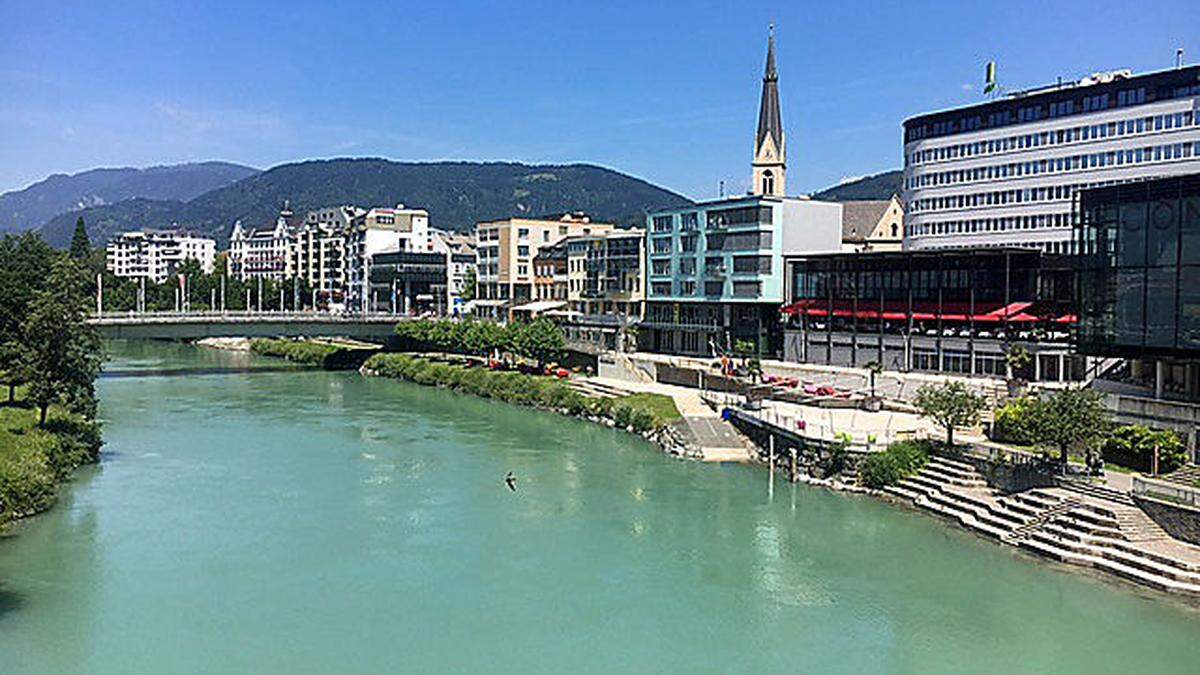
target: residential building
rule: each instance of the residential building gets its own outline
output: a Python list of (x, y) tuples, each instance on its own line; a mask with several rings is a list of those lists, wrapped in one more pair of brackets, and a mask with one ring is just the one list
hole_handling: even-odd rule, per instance
[(900, 250), (902, 246), (904, 209), (898, 197), (894, 195), (891, 199), (886, 200), (842, 201), (842, 250), (859, 252)]
[(356, 218), (347, 232), (345, 246), (347, 307), (354, 311), (374, 311), (378, 304), (370, 292), (369, 281), (372, 260), (375, 255), (386, 252), (433, 252), (433, 245), (430, 233), (428, 212), (424, 209), (408, 208), (401, 204), (393, 208), (373, 208)]
[(228, 274), (244, 281), (250, 279), (264, 279), (283, 280), (293, 276), (292, 237), (302, 223), (293, 213), (289, 204), (285, 203), (273, 226), (249, 229), (243, 228), (241, 221), (235, 222), (230, 239), (230, 247), (227, 259)]
[(1076, 81), (1015, 93), (986, 103), (913, 117), (904, 123), (904, 169), (902, 201), (905, 205), (904, 249), (1007, 246), (1035, 247), (1050, 252), (1067, 252), (1071, 248), (1073, 201), (1082, 189), (1200, 171), (1200, 65), (1134, 76), (1127, 71), (1101, 73)]
[(779, 109), (773, 34), (769, 40), (753, 166), (754, 194), (650, 214), (647, 219), (647, 276), (645, 317), (638, 332), (641, 349), (702, 356), (730, 350), (740, 341), (748, 341), (766, 356), (782, 352), (782, 338), (778, 310), (784, 299), (784, 254), (837, 251), (841, 248), (842, 205), (784, 196), (784, 137)]
[(181, 230), (143, 230), (123, 233), (109, 241), (106, 250), (106, 267), (115, 276), (125, 278), (144, 278), (156, 283), (165, 282), (187, 260), (195, 260), (205, 273), (213, 273), (216, 243), (213, 239), (193, 236)]
[(613, 224), (594, 223), (585, 214), (565, 214), (556, 219), (534, 219), (514, 218), (476, 224), (477, 294), (474, 306), (476, 313), (505, 318), (508, 308), (528, 303), (534, 299), (534, 278), (533, 261), (543, 247), (550, 246), (567, 237), (603, 233), (613, 230)]
[(432, 234), (431, 240), (435, 251), (447, 255), (447, 307), (450, 314), (459, 314), (462, 310), (464, 302), (463, 295), (468, 284), (475, 275), (476, 254), (472, 235), (460, 233), (452, 233), (437, 229), (431, 230)]
[(1070, 330), (1076, 319), (1074, 273), (1069, 257), (1022, 248), (787, 255), (787, 303), (782, 309), (785, 360), (824, 365), (862, 367), (877, 361), (885, 370), (939, 373), (1000, 378), (1009, 376), (1007, 354), (1017, 344), (1031, 356), (1028, 364), (1012, 375), (1031, 381), (1073, 381), (1085, 378), (1088, 361), (1071, 353)]
[(562, 306), (566, 305), (569, 293), (567, 248), (574, 238), (565, 238), (552, 245), (541, 247), (533, 260), (534, 278), (534, 290), (533, 297), (535, 301), (557, 301)]
[(293, 263), (292, 268), (296, 276), (306, 280), (316, 296), (319, 303), (339, 303), (344, 301), (346, 274), (345, 241), (347, 233), (357, 218), (365, 215), (366, 210), (347, 205), (324, 208), (308, 212), (303, 223), (293, 234), (292, 249)]

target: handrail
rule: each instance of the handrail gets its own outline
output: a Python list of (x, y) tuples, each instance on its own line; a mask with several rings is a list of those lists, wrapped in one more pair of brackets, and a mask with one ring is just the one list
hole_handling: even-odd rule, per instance
[(1140, 476), (1132, 476), (1132, 491), (1136, 495), (1162, 499), (1194, 507), (1200, 508), (1200, 489), (1192, 488), (1184, 485), (1163, 481), (1150, 479)]

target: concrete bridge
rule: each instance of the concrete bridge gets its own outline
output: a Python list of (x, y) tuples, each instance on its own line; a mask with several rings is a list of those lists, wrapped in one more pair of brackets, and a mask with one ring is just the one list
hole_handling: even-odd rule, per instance
[(389, 313), (349, 314), (342, 315), (319, 312), (258, 312), (218, 311), (214, 312), (147, 312), (107, 313), (91, 316), (87, 322), (97, 327), (102, 337), (110, 339), (196, 339), (208, 337), (346, 337), (380, 343), (386, 342), (394, 333), (395, 324), (410, 317)]

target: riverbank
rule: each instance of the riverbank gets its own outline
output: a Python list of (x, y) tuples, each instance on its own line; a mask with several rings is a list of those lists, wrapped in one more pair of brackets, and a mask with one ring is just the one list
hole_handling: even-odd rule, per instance
[(48, 510), (55, 502), (59, 487), (70, 478), (75, 469), (85, 464), (96, 463), (99, 459), (102, 442), (100, 424), (57, 406), (52, 406), (45, 427), (38, 427), (38, 410), (26, 402), (19, 391), (15, 402), (0, 404), (0, 530), (14, 521)]
[(296, 363), (318, 367), (328, 370), (351, 370), (359, 368), (368, 358), (379, 350), (379, 346), (347, 341), (323, 340), (298, 340), (257, 338), (249, 341), (249, 351), (264, 356), (283, 358)]
[(584, 419), (639, 435), (669, 454), (680, 456), (687, 455), (687, 450), (669, 428), (682, 418), (672, 399), (658, 394), (638, 394), (610, 397), (588, 397), (570, 386), (567, 381), (547, 376), (530, 375), (518, 372), (490, 370), (487, 366), (465, 357), (444, 356), (439, 359), (403, 354), (375, 354), (365, 362), (360, 370), (364, 375), (406, 380), (414, 383), (535, 408)]

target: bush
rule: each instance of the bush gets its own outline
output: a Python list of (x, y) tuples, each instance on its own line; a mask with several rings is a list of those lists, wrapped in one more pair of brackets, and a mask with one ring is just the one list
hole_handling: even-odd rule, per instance
[(458, 321), (447, 319), (433, 320), (422, 319), (401, 321), (394, 329), (403, 351), (428, 351), (485, 356), (495, 351), (510, 351), (541, 364), (559, 359), (565, 349), (565, 337), (557, 325), (545, 319), (524, 323), (501, 324), (471, 319)]
[(100, 425), (94, 421), (54, 406), (44, 428), (37, 427), (37, 414), (34, 409), (11, 406), (0, 409), (0, 523), (42, 511), (53, 503), (58, 485), (69, 477), (72, 471), (83, 464), (96, 461), (102, 444)]
[(448, 388), (459, 392), (497, 400), (578, 415), (588, 413), (612, 419), (617, 425), (640, 433), (656, 429), (680, 417), (670, 397), (652, 394), (637, 394), (616, 399), (604, 398), (589, 399), (573, 389), (564, 381), (547, 377), (510, 372), (498, 372), (454, 364), (436, 363), (426, 359), (405, 354), (375, 354), (365, 362), (365, 367), (385, 377), (408, 380), (418, 384)]
[(1125, 425), (1117, 428), (1102, 446), (1103, 459), (1107, 462), (1144, 472), (1150, 472), (1153, 468), (1153, 459), (1155, 447), (1159, 448), (1159, 458), (1158, 469), (1160, 473), (1166, 473), (1174, 470), (1187, 462), (1188, 454), (1184, 443), (1176, 432), (1169, 430), (1154, 430), (1142, 425)]
[(860, 481), (869, 488), (880, 489), (892, 485), (921, 469), (929, 458), (932, 445), (927, 441), (898, 441), (891, 444), (882, 452), (871, 454), (861, 461), (858, 468)]
[(996, 411), (993, 425), (992, 438), (997, 441), (1022, 445), (1033, 445), (1036, 441), (1035, 419), (1034, 414), (1038, 401), (1029, 397), (1022, 397), (1010, 401)]

